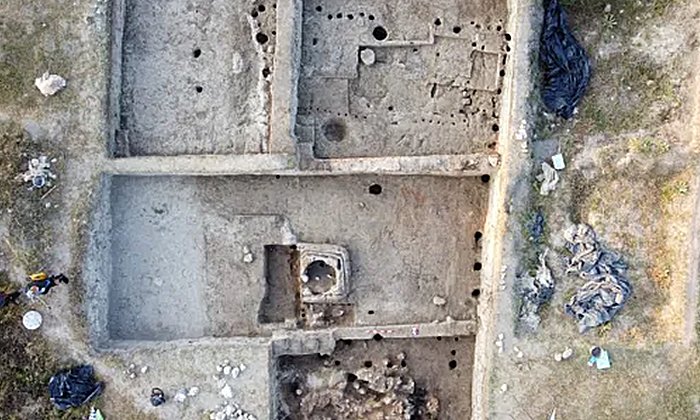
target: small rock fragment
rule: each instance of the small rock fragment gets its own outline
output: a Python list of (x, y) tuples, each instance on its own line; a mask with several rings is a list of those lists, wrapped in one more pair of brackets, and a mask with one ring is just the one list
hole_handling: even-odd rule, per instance
[(507, 384), (502, 384), (500, 388), (501, 393), (505, 393), (508, 389), (508, 388)]
[(243, 262), (248, 264), (253, 262), (254, 258), (252, 253), (246, 253), (248, 254), (244, 254), (243, 258)]
[(189, 389), (187, 393), (187, 396), (193, 397), (199, 394), (199, 388), (195, 386)]
[(183, 389), (179, 389), (173, 397), (173, 400), (178, 403), (182, 403), (186, 400), (187, 396), (187, 390)]
[(149, 368), (148, 366), (143, 366), (140, 371), (141, 371), (142, 374), (146, 374), (148, 372)]
[(232, 370), (231, 366), (226, 366), (224, 367), (223, 368), (223, 374), (228, 376), (229, 375), (231, 374), (231, 370)]
[(447, 303), (445, 298), (444, 298), (440, 296), (435, 296), (433, 299), (433, 304), (437, 306), (443, 306)]
[(220, 394), (220, 395), (226, 399), (229, 399), (233, 398), (233, 392), (231, 387), (229, 387), (231, 386), (227, 384), (221, 389)]
[(232, 378), (236, 379), (240, 374), (240, 369), (238, 367), (234, 367), (231, 371), (231, 374)]
[(561, 355), (562, 360), (566, 360), (570, 358), (573, 354), (573, 349), (572, 349), (569, 347), (567, 347)]
[(42, 94), (47, 97), (55, 94), (66, 87), (66, 80), (62, 77), (55, 74), (51, 74), (47, 71), (40, 77), (35, 80), (35, 85)]
[(240, 372), (244, 372), (247, 368), (248, 367), (244, 364), (242, 363), (238, 366), (240, 370)]
[(562, 354), (560, 353), (556, 353), (554, 356), (555, 361), (559, 362), (562, 361)]
[(369, 48), (366, 48), (360, 51), (360, 58), (363, 63), (364, 64), (369, 66), (375, 63), (376, 58), (375, 54), (373, 50)]

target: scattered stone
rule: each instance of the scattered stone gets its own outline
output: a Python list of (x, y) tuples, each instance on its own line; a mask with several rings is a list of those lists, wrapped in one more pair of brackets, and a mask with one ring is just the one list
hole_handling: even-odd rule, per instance
[(573, 353), (573, 349), (572, 349), (569, 347), (567, 347), (561, 355), (562, 360), (566, 360), (572, 357)]
[(562, 361), (562, 354), (560, 353), (556, 353), (554, 356), (555, 361), (559, 362)]
[(173, 397), (173, 400), (178, 403), (182, 403), (186, 400), (187, 396), (188, 393), (186, 389), (179, 389)]
[(253, 262), (254, 261), (254, 257), (252, 253), (245, 253), (243, 257), (243, 262), (247, 264), (249, 264)]
[(135, 372), (131, 372), (129, 375), (130, 380), (131, 379), (135, 379), (137, 376)]
[(198, 395), (200, 390), (199, 387), (194, 386), (189, 389), (186, 396), (193, 397)]
[(369, 48), (366, 48), (360, 51), (360, 58), (363, 63), (364, 64), (369, 66), (375, 63), (376, 58), (375, 54), (373, 50)]
[(240, 371), (241, 372), (239, 367), (235, 367), (231, 370), (231, 374), (232, 378), (236, 379), (240, 375)]
[(238, 366), (241, 373), (244, 372), (247, 368), (247, 366), (245, 364), (241, 363), (242, 364), (238, 364), (240, 365)]
[(51, 74), (47, 71), (40, 77), (35, 80), (35, 85), (42, 94), (46, 97), (51, 96), (55, 94), (66, 87), (66, 80), (62, 77), (55, 74)]
[(611, 4), (606, 4), (606, 5), (604, 9), (604, 13), (611, 13), (612, 8)]
[(432, 301), (434, 305), (439, 306), (443, 306), (447, 303), (446, 299), (440, 296), (435, 296)]
[(221, 389), (220, 394), (220, 395), (226, 399), (232, 399), (233, 397), (233, 392), (231, 387), (229, 387), (231, 386), (227, 384)]
[(501, 393), (503, 393), (507, 392), (508, 388), (507, 384), (502, 384), (500, 388)]
[(146, 374), (148, 372), (149, 368), (148, 366), (143, 366), (141, 369), (141, 373), (144, 374)]
[(227, 376), (231, 374), (231, 370), (232, 370), (231, 366), (224, 366), (223, 369), (223, 374)]

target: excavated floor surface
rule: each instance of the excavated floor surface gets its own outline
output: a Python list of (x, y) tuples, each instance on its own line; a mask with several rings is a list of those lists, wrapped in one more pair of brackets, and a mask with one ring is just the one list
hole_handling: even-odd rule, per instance
[[(112, 278), (109, 287), (108, 330), (111, 339), (166, 340), (212, 336), (244, 336), (260, 333), (259, 314), (266, 292), (265, 277), (269, 277), (266, 246), (292, 244), (299, 242), (342, 245), (350, 252), (350, 301), (354, 309), (354, 325), (379, 325), (429, 322), (450, 316), (459, 320), (474, 319), (479, 292), (480, 238), (483, 227), (488, 185), (476, 178), (349, 176), (325, 177), (117, 177), (112, 178), (111, 208), (112, 229), (111, 244)], [(283, 313), (295, 304), (291, 295), (280, 293), (273, 307)], [(433, 304), (435, 295), (447, 299), (444, 307)], [(253, 255), (252, 261), (243, 261), (247, 248)]]
[(155, 0), (125, 0), (124, 27), (122, 42), (121, 130), (117, 135), (118, 153), (124, 155), (226, 154), (259, 153), (264, 151), (269, 121), (269, 92), (276, 36), (276, 11), (273, 2), (262, 2), (210, 0), (202, 2)]
[(477, 1), (440, 0), (431, 2), (415, 1), (402, 2), (400, 7), (385, 1), (333, 1), (304, 1), (302, 26), (301, 61), (297, 134), (301, 141), (313, 142), (315, 155), (320, 158), (371, 156), (403, 156), (481, 152), (495, 147), (498, 134), (503, 79), (510, 37), (504, 30), (507, 16), (506, 2), (501, 0)]

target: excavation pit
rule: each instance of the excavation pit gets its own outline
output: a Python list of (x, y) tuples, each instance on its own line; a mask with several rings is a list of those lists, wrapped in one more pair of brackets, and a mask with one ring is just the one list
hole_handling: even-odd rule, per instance
[(503, 0), (476, 1), (437, 0), (428, 3), (415, 0), (401, 2), (401, 8), (389, 1), (303, 1), (300, 77), (298, 84), (297, 137), (300, 142), (311, 144), (315, 158), (339, 158), (396, 156), (453, 155), (484, 152), (497, 140), (503, 88), (509, 36), (504, 31), (508, 3)]
[[(206, 177), (184, 176), (114, 176), (105, 178), (101, 203), (97, 215), (87, 280), (90, 285), (93, 330), (99, 342), (139, 340), (162, 341), (198, 338), (267, 335), (275, 328), (325, 325), (302, 320), (300, 301), (334, 320), (338, 325), (357, 326), (428, 323), (450, 317), (456, 320), (475, 320), (477, 301), (470, 293), (480, 286), (479, 273), (472, 270), (471, 264), (480, 258), (481, 248), (474, 240), (474, 232), (483, 231), (488, 187), (476, 178), (405, 176), (332, 176), (328, 177), (254, 176)], [(333, 295), (305, 302), (300, 293), (298, 255), (308, 249), (309, 244), (346, 248), (348, 256), (342, 267), (333, 267), (338, 278), (349, 276), (342, 287), (328, 289)], [(382, 184), (382, 194), (374, 197), (366, 192), (371, 184)], [(434, 304), (437, 295), (446, 303)]]
[(337, 343), (335, 351), (330, 355), (281, 356), (276, 363), (277, 374), (278, 400), (275, 408), (276, 418), (409, 418), (432, 419), (468, 419), (471, 414), (471, 381), (474, 356), (474, 338), (461, 336), (400, 339), (358, 340), (342, 340)]
[(167, 156), (189, 154), (249, 154), (266, 152), (269, 120), (271, 74), (274, 70), (274, 60), (276, 37), (276, 6), (271, 2), (226, 1), (222, 0), (195, 3), (182, 0), (116, 0), (113, 6), (113, 25), (114, 55), (119, 59), (114, 62), (113, 93), (119, 100), (113, 105), (117, 123), (111, 152), (118, 157), (142, 155)]

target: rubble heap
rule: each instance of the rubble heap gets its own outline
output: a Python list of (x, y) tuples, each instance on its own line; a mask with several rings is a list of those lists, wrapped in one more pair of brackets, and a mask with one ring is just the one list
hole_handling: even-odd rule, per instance
[(378, 366), (363, 367), (352, 372), (348, 372), (335, 367), (325, 367), (318, 371), (306, 374), (305, 378), (294, 381), (297, 387), (294, 391), (298, 404), (300, 417), (310, 419), (325, 419), (352, 418), (402, 420), (407, 418), (438, 419), (439, 402), (436, 397), (417, 387), (414, 379), (410, 377), (405, 361), (405, 356), (402, 352), (391, 360), (387, 358)]

